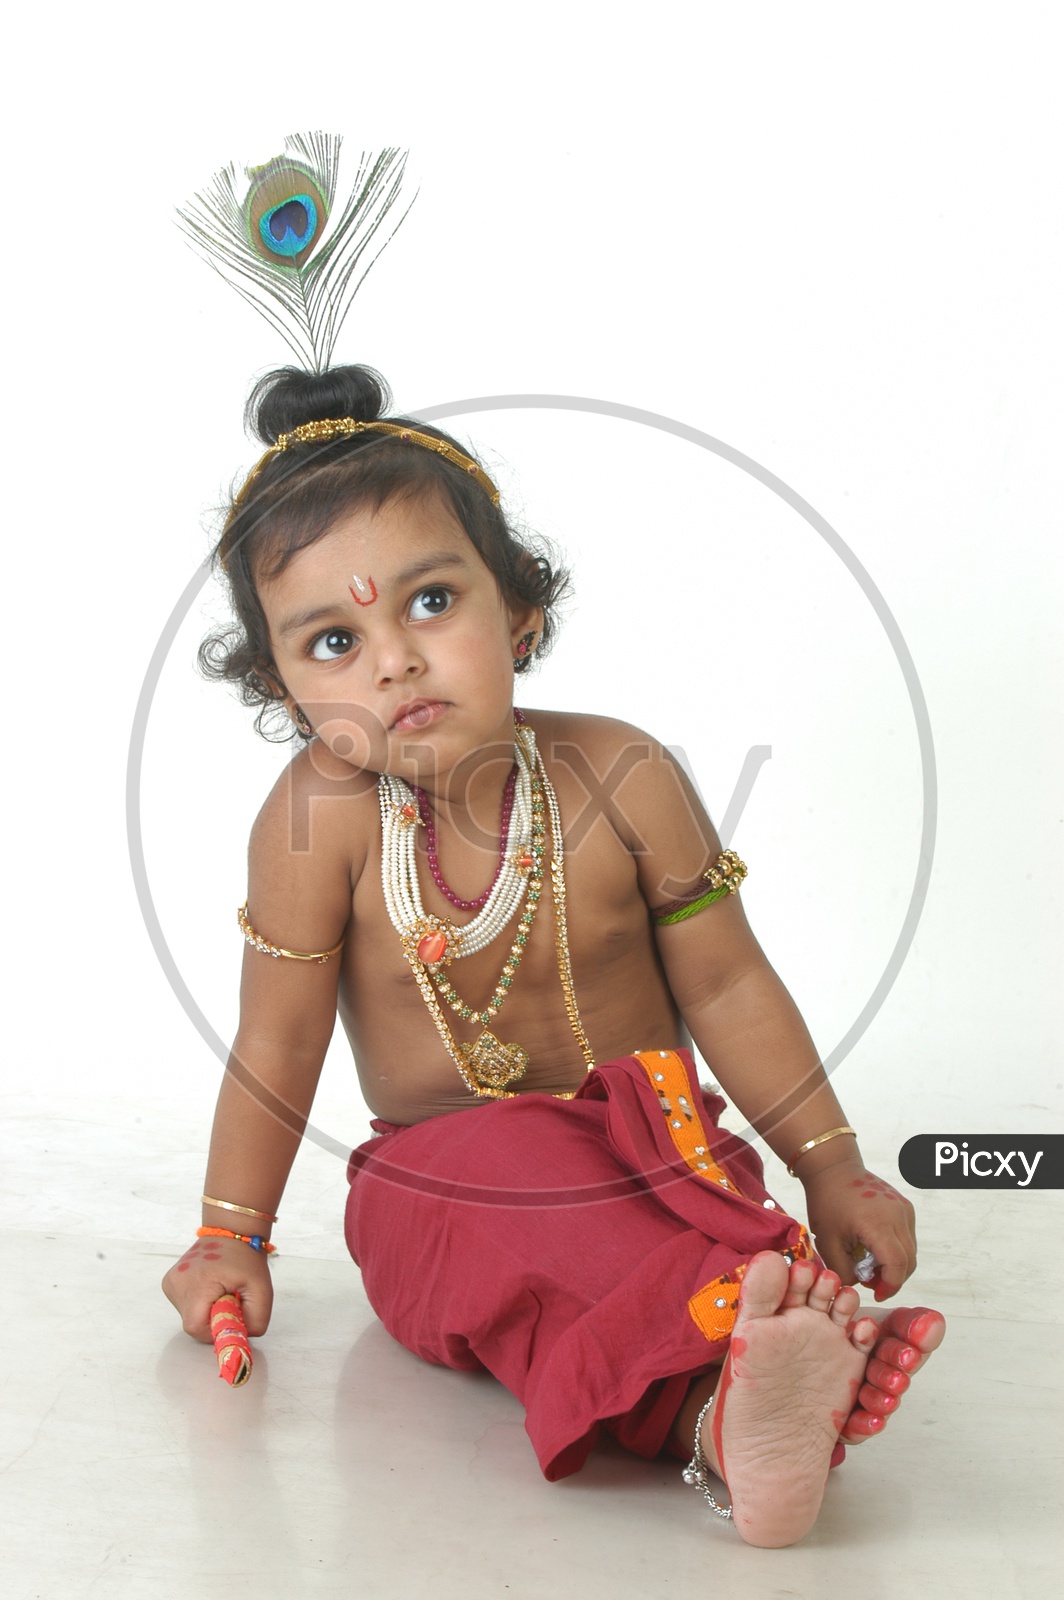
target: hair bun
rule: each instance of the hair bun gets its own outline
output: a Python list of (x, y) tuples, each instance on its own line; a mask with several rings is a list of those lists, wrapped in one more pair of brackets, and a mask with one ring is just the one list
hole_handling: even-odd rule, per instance
[(388, 411), (392, 399), (385, 380), (373, 369), (358, 365), (346, 365), (315, 373), (292, 367), (284, 367), (270, 372), (257, 382), (250, 395), (245, 410), (245, 422), (249, 432), (267, 446), (274, 444), (279, 436), (307, 422), (348, 417), (358, 421), (375, 421)]

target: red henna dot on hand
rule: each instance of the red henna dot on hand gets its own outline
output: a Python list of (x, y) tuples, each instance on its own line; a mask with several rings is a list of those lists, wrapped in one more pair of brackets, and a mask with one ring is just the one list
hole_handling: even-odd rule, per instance
[(189, 1261), (183, 1260), (177, 1264), (177, 1270), (182, 1272), (188, 1270), (191, 1264)]

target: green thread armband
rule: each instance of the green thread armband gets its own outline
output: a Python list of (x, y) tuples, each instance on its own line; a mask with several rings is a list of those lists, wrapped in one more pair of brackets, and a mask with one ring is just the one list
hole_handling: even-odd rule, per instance
[(711, 888), (707, 891), (672, 901), (652, 913), (654, 924), (660, 926), (675, 924), (696, 914), (726, 895), (736, 893), (740, 885), (747, 875), (748, 869), (734, 851), (728, 850), (721, 853), (715, 862), (702, 874), (702, 878), (709, 881)]

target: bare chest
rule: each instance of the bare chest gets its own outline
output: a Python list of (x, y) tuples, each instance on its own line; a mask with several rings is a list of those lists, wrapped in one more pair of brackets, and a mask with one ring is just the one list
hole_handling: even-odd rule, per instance
[[(577, 1087), (586, 1070), (585, 1041), (598, 1061), (643, 1046), (645, 1039), (682, 1042), (630, 854), (613, 832), (602, 824), (584, 835), (564, 860), (564, 898), (561, 902), (548, 871), (529, 936), (515, 964), (513, 935), (519, 918), (481, 951), (452, 962), (435, 997), (445, 1026), (455, 1044), (474, 1043), (486, 1029), (506, 1046), (518, 1044), (530, 1060), (519, 1090), (565, 1092)], [(340, 1012), (354, 1051), (364, 1094), (377, 1114), (394, 1121), (414, 1121), (471, 1103), (433, 1015), (387, 912), (378, 851), (356, 888), (341, 985)], [(447, 900), (419, 859), (419, 887), (425, 912), (463, 925), (471, 919)], [(472, 893), (472, 881), (467, 873), (459, 892)], [(499, 998), (501, 977), (509, 978)]]

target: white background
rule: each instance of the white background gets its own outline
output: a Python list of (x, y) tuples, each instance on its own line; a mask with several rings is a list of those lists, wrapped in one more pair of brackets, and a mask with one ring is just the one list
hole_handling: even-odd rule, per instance
[[(173, 213), (230, 158), (262, 162), (297, 128), (342, 131), (350, 149), (409, 146), (414, 209), (362, 290), (337, 354), (381, 367), (404, 410), (493, 393), (573, 394), (645, 408), (705, 430), (777, 473), (827, 519), (875, 579), (911, 650), (930, 709), (940, 784), (938, 848), (924, 917), (894, 990), (834, 1082), (869, 1151), (887, 1165), (911, 1133), (1048, 1131), (1060, 1087), (1059, 1027), (1047, 992), (1060, 957), (1059, 568), (1060, 225), (1057, 12), (1050, 6), (671, 5), (636, 15), (594, 5), (342, 7), (323, 0), (298, 16), (279, 4), (77, 8), (18, 24), (9, 105), (7, 528), (7, 897), (14, 1104), (78, 1109), (77, 1156), (100, 1174), (66, 1224), (165, 1232), (144, 1179), (173, 1119), (198, 1170), (220, 1066), (171, 993), (142, 926), (126, 851), (124, 783), (129, 731), (145, 668), (174, 603), (209, 547), (213, 509), (257, 453), (240, 428), (250, 378), (287, 357), (283, 345), (183, 244)], [(752, 867), (745, 904), (827, 1054), (864, 1004), (893, 950), (916, 874), (921, 811), (915, 724), (898, 665), (865, 595), (810, 526), (754, 479), (693, 446), (630, 423), (572, 413), (513, 411), (451, 419), (499, 478), (516, 515), (559, 542), (574, 567), (576, 598), (553, 659), (521, 689), (526, 702), (622, 715), (683, 749), (718, 820), (751, 745), (773, 747), (732, 841)], [(142, 803), (149, 875), (164, 930), (190, 989), (219, 1034), (232, 1032), (241, 946), (235, 922), (248, 826), (284, 755), (257, 741), (245, 711), (194, 674), (194, 646), (219, 601), (203, 591), (168, 658), (148, 729)], [(315, 1120), (341, 1142), (360, 1138), (366, 1120), (349, 1059), (332, 1054)], [(116, 1125), (140, 1127), (137, 1183), (111, 1165)], [(21, 1202), (39, 1215), (47, 1185)]]

